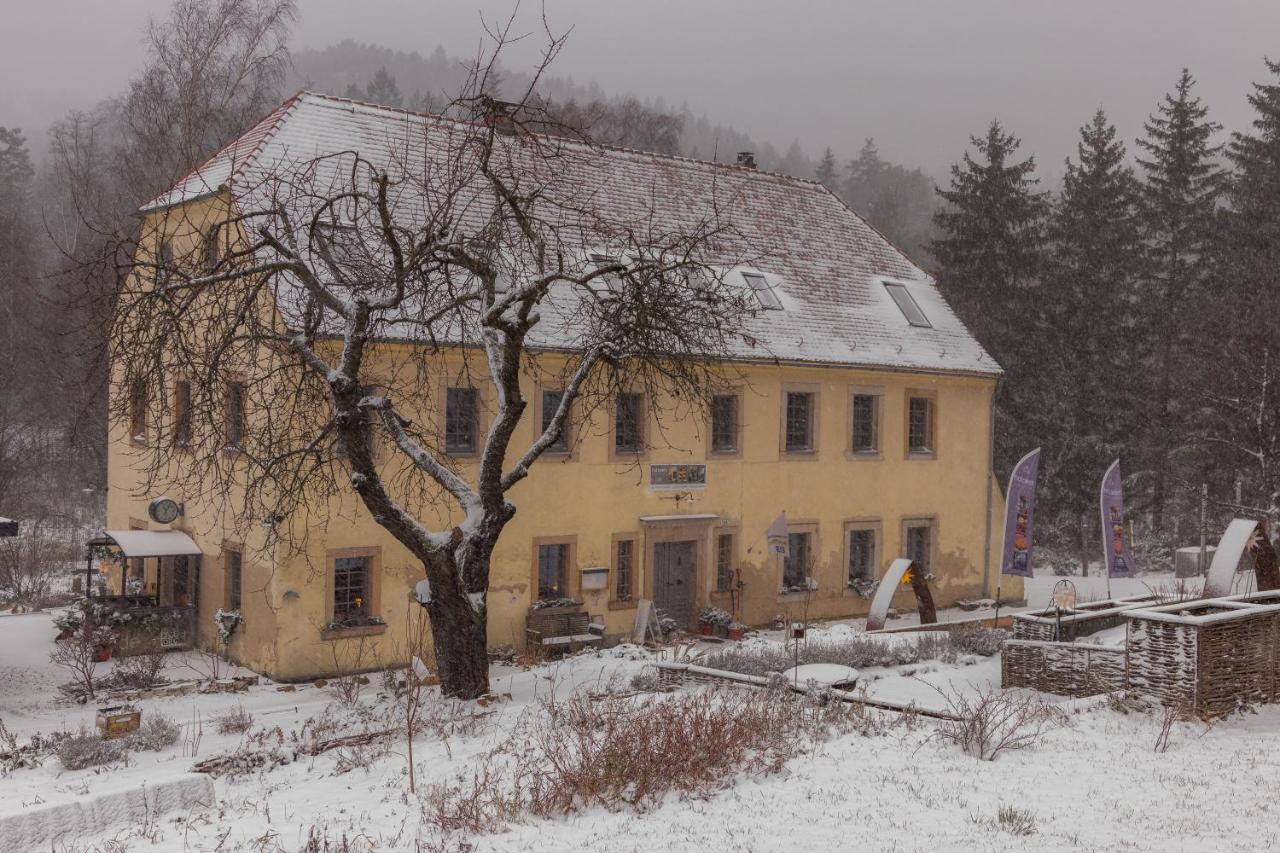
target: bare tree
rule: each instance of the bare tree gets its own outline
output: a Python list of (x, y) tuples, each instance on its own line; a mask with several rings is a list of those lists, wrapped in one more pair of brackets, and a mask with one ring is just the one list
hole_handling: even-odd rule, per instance
[[(50, 255), (41, 271), (39, 311), (28, 325), (40, 356), (29, 359), (26, 372), (47, 399), (42, 423), (55, 425), (69, 451), (65, 457), (76, 486), (101, 484), (105, 470), (105, 400), (107, 389), (106, 340), (117, 292), (113, 265), (106, 263), (115, 235), (136, 228), (138, 206), (193, 168), (277, 103), (290, 60), (284, 46), (296, 14), (295, 0), (176, 0), (166, 16), (150, 22), (144, 36), (145, 64), (126, 92), (85, 112), (74, 111), (51, 129), (49, 169), (40, 179), (39, 205), (27, 205), (27, 217), (42, 217)], [(0, 445), (4, 444), (4, 406), (0, 404)]]
[[(503, 29), (450, 110), (473, 121), (425, 119), (375, 156), (354, 150), (256, 167), (236, 190), (236, 207), (216, 226), (216, 248), (169, 261), (155, 249), (166, 236), (202, 227), (207, 249), (209, 225), (187, 221), (181, 205), (155, 216), (136, 244), (120, 247), (121, 295), (112, 337), (118, 374), (111, 414), (125, 421), (147, 404), (150, 475), (157, 482), (178, 483), (188, 499), (227, 503), (242, 524), (269, 526), (269, 547), (302, 546), (313, 518), (323, 517), (343, 495), (351, 495), (423, 565), (432, 592), (427, 606), (444, 695), (472, 698), (488, 692), (486, 599), (493, 548), (517, 510), (512, 493), (570, 424), (608, 406), (621, 390), (702, 407), (727, 355), (741, 347), (742, 320), (759, 303), (724, 274), (747, 255), (729, 212), (734, 198), (713, 181), (691, 215), (673, 218), (653, 201), (608, 204), (601, 194), (608, 154), (583, 141), (544, 132), (550, 121), (528, 94), (516, 104), (500, 104), (487, 95), (487, 77), (508, 34)], [(468, 466), (447, 454), (435, 384), (443, 375), (492, 387), (490, 424)], [(531, 444), (515, 445), (527, 407), (522, 374), (563, 390), (559, 404)], [(168, 422), (166, 381), (180, 373), (191, 385), (179, 430)], [(564, 40), (550, 36), (539, 76)], [(528, 500), (555, 499), (525, 491)]]
[(261, 116), (276, 99), (290, 64), (286, 41), (297, 14), (295, 0), (175, 0), (167, 18), (150, 22), (147, 32), (148, 63), (140, 75), (132, 81), (120, 113), (128, 145), (120, 151), (121, 166), (129, 183), (150, 193), (158, 192)]

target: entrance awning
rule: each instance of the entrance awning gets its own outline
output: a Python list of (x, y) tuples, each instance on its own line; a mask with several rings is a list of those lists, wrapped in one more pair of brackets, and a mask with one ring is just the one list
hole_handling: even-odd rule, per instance
[(104, 544), (117, 546), (124, 556), (131, 558), (201, 555), (201, 550), (186, 533), (175, 530), (155, 531), (147, 530), (108, 530), (103, 533), (102, 537), (91, 544)]

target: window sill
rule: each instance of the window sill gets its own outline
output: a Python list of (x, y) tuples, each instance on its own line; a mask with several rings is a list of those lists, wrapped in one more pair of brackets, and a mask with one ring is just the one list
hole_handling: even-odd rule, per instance
[(909, 451), (906, 455), (906, 460), (936, 460), (937, 456), (936, 452), (932, 451)]
[(330, 629), (321, 629), (321, 640), (334, 640), (360, 637), (381, 635), (388, 629), (385, 623)]
[(708, 453), (709, 460), (737, 460), (742, 458), (742, 451), (735, 449), (733, 450), (713, 450)]
[(870, 461), (882, 461), (884, 457), (883, 452), (879, 450), (869, 451), (851, 451), (846, 451), (846, 458), (851, 460)]
[(811, 598), (816, 597), (820, 590), (816, 589), (815, 590), (787, 592), (778, 592), (776, 598), (777, 602), (794, 602), (803, 601), (807, 598)]
[(788, 459), (798, 461), (810, 461), (817, 460), (819, 456), (818, 452), (814, 449), (808, 449), (806, 450), (784, 450), (782, 455), (784, 459)]
[(635, 609), (637, 606), (637, 600), (610, 600), (607, 606), (610, 611), (629, 610)]

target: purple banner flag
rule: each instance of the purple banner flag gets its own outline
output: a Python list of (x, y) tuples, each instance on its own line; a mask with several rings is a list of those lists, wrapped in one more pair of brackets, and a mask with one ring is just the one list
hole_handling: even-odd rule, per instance
[(1032, 577), (1032, 539), (1036, 484), (1041, 449), (1037, 448), (1024, 456), (1012, 471), (1006, 496), (1006, 506), (1002, 558), (1000, 574)]
[(1102, 481), (1100, 496), (1101, 522), (1105, 563), (1108, 577), (1133, 577), (1136, 571), (1125, 528), (1123, 490), (1120, 463), (1117, 459), (1107, 471)]

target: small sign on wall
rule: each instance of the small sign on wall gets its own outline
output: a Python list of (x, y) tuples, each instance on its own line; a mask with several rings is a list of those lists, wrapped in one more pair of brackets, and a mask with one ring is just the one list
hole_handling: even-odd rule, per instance
[(650, 469), (650, 488), (654, 490), (674, 490), (706, 487), (706, 464), (651, 464)]

